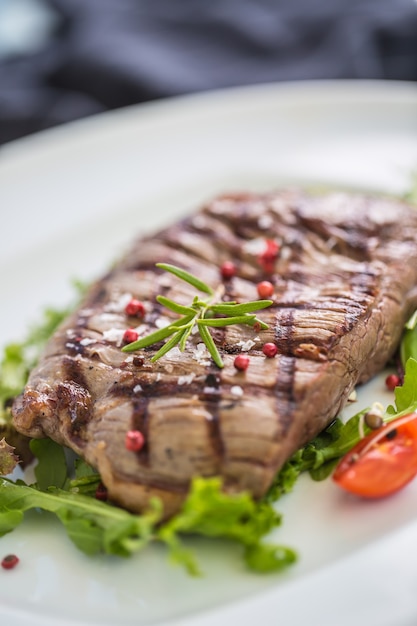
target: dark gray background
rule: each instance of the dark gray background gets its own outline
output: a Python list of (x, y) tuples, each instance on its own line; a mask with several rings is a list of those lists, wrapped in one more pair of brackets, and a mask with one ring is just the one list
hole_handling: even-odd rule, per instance
[(57, 124), (105, 110), (172, 95), (237, 85), (288, 80), (358, 78), (417, 80), (417, 0), (48, 0), (25, 0), (21, 5), (24, 16), (29, 17), (31, 1), (36, 3), (37, 18), (17, 43), (2, 26), (6, 25), (6, 6), (23, 0), (0, 0), (0, 144)]

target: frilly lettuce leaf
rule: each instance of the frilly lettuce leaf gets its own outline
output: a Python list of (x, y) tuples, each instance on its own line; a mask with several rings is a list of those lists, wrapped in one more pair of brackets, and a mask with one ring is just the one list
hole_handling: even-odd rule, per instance
[(181, 511), (159, 529), (157, 536), (171, 548), (171, 559), (175, 562), (184, 564), (190, 573), (195, 574), (199, 572), (191, 553), (183, 547), (180, 537), (184, 534), (195, 534), (211, 537), (230, 539), (244, 545), (244, 560), (250, 568), (259, 572), (277, 571), (296, 561), (296, 554), (289, 548), (262, 543), (263, 537), (281, 523), (281, 517), (267, 501), (255, 502), (246, 492), (233, 494), (222, 491), (222, 481), (218, 478), (195, 478), (190, 493)]
[(14, 454), (14, 447), (10, 446), (6, 441), (5, 438), (0, 440), (0, 476), (5, 476), (12, 473), (15, 468), (19, 462), (19, 457)]

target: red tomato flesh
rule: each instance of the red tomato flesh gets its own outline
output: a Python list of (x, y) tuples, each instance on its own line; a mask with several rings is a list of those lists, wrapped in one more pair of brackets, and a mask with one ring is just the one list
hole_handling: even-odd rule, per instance
[(417, 413), (412, 413), (394, 420), (371, 433), (364, 438), (341, 459), (333, 475), (333, 480), (346, 491), (365, 498), (380, 498), (390, 495), (403, 487), (417, 475)]

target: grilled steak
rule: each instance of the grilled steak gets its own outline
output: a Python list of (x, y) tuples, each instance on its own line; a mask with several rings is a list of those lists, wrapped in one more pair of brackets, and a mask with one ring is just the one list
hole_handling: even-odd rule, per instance
[[(133, 511), (143, 511), (152, 496), (161, 497), (168, 517), (180, 507), (193, 476), (222, 476), (226, 490), (249, 490), (256, 498), (264, 494), (277, 471), (289, 456), (326, 426), (343, 407), (354, 387), (380, 371), (396, 350), (404, 324), (417, 305), (417, 212), (399, 201), (340, 193), (317, 195), (298, 190), (286, 190), (265, 195), (241, 194), (222, 196), (189, 217), (148, 238), (138, 239), (128, 253), (104, 278), (92, 286), (81, 307), (57, 330), (22, 394), (13, 405), (15, 428), (32, 437), (49, 437), (75, 450), (99, 471), (112, 500)], [(155, 301), (159, 293), (188, 306), (196, 292), (193, 287), (154, 267), (157, 261), (181, 266), (214, 287), (224, 282), (224, 300), (244, 301), (257, 299), (257, 282), (267, 279), (275, 286), (274, 304), (257, 315), (270, 326), (267, 331), (235, 325), (211, 330), (224, 362), (221, 370), (212, 361), (199, 335), (191, 335), (184, 353), (175, 348), (155, 363), (149, 361), (160, 344), (130, 355), (121, 351), (124, 330), (135, 326), (141, 337), (177, 318)], [(146, 443), (139, 452), (126, 449), (125, 436), (129, 430), (141, 431)], [(133, 297), (144, 303), (146, 315), (141, 320), (126, 313), (125, 306)], [(243, 351), (251, 358), (247, 371), (238, 371), (233, 364), (235, 356)], [(236, 275), (225, 281), (218, 270), (226, 260), (236, 265)], [(276, 358), (267, 358), (261, 350), (265, 342), (274, 342), (279, 350)]]

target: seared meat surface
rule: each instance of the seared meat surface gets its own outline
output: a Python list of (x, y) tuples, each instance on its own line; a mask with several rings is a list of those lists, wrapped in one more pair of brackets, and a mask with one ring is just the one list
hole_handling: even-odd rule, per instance
[[(417, 212), (399, 201), (340, 193), (316, 195), (299, 190), (285, 190), (265, 195), (239, 194), (219, 197), (193, 215), (148, 238), (137, 240), (124, 258), (104, 278), (93, 285), (81, 306), (60, 328), (49, 343), (23, 394), (13, 404), (15, 428), (32, 437), (49, 437), (75, 450), (99, 471), (112, 500), (133, 511), (143, 511), (152, 496), (161, 497), (168, 517), (180, 507), (193, 476), (222, 476), (226, 490), (249, 489), (257, 498), (265, 493), (277, 471), (289, 456), (326, 426), (343, 407), (355, 385), (378, 373), (397, 349), (404, 324), (417, 305)], [(198, 276), (214, 288), (224, 282), (224, 300), (257, 300), (257, 282), (268, 279), (275, 285), (274, 304), (257, 315), (270, 326), (267, 331), (239, 325), (210, 329), (226, 366), (221, 370), (213, 363), (198, 334), (191, 335), (184, 353), (175, 348), (154, 364), (149, 361), (161, 344), (130, 355), (121, 351), (125, 329), (135, 327), (141, 337), (177, 318), (155, 301), (159, 293), (188, 306), (196, 292), (194, 288), (155, 267), (156, 262), (172, 263)], [(144, 434), (145, 446), (137, 452), (126, 449), (124, 436), (132, 429)], [(127, 314), (124, 307), (133, 297), (145, 304), (143, 320)], [(248, 369), (242, 373), (233, 366), (234, 357), (243, 351), (251, 358)], [(236, 265), (236, 275), (228, 280), (222, 279), (219, 267), (227, 260)], [(273, 341), (279, 349), (276, 358), (264, 357), (262, 345)]]

